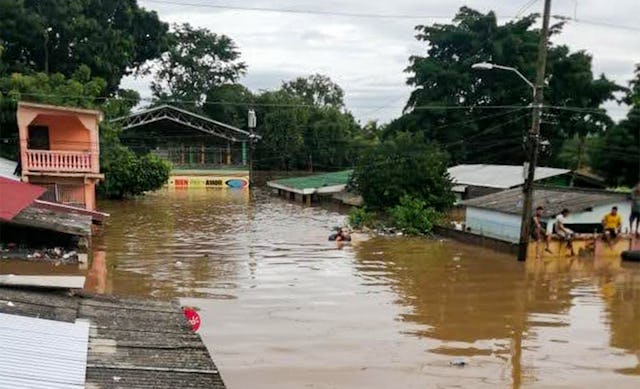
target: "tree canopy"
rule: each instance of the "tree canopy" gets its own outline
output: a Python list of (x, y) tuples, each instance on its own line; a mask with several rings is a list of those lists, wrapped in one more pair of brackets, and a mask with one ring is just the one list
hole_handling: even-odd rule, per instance
[(110, 1), (106, 0), (0, 0), (1, 15), (0, 20), (0, 42), (4, 47), (5, 73), (24, 73), (41, 72), (54, 74), (58, 73), (70, 78), (82, 64), (91, 70), (91, 74), (104, 80), (108, 91), (116, 91), (122, 77), (135, 71), (148, 60), (158, 57), (166, 48), (166, 33), (168, 25), (160, 21), (156, 13), (140, 7), (135, 0)]
[(157, 67), (151, 86), (154, 96), (159, 100), (182, 100), (200, 105), (212, 90), (223, 85), (235, 83), (246, 70), (246, 66), (243, 62), (239, 61), (240, 53), (232, 39), (224, 35), (215, 34), (204, 28), (194, 28), (189, 23), (174, 26), (168, 36), (169, 49), (160, 55), (159, 59), (149, 67)]
[(632, 186), (640, 182), (640, 63), (635, 68), (635, 77), (630, 83), (624, 101), (632, 107), (625, 118), (617, 125), (607, 130), (604, 134), (590, 150), (590, 158), (595, 171), (603, 176), (611, 186)]
[(404, 196), (424, 200), (424, 207), (442, 211), (449, 209), (453, 204), (455, 199), (451, 189), (451, 182), (447, 172), (448, 160), (448, 155), (440, 150), (436, 145), (429, 142), (422, 133), (400, 133), (386, 139), (362, 155), (355, 168), (352, 179), (352, 186), (361, 194), (366, 205), (373, 208), (381, 209), (398, 205)]
[[(463, 6), (451, 23), (417, 26), (417, 39), (427, 45), (425, 53), (410, 57), (408, 84), (414, 88), (406, 106), (404, 115), (391, 123), (386, 132), (406, 131), (423, 132), (429, 139), (439, 142), (451, 153), (453, 163), (475, 162), (496, 163), (521, 163), (523, 159), (522, 142), (524, 132), (528, 130), (531, 122), (529, 105), (532, 101), (532, 89), (514, 73), (500, 70), (474, 70), (471, 65), (481, 62), (488, 62), (516, 68), (530, 80), (534, 79), (539, 31), (534, 28), (537, 14), (499, 25), (494, 12), (482, 13)], [(542, 134), (551, 144), (551, 155), (542, 161), (554, 163), (564, 141), (578, 134), (583, 137), (589, 134), (602, 132), (612, 122), (599, 105), (613, 97), (613, 91), (620, 90), (618, 86), (604, 77), (594, 78), (591, 69), (591, 57), (583, 51), (571, 53), (566, 46), (550, 44), (545, 95), (546, 105), (562, 107), (568, 106), (588, 109), (588, 113), (558, 109), (545, 109)], [(561, 32), (562, 24), (552, 27), (552, 36)]]

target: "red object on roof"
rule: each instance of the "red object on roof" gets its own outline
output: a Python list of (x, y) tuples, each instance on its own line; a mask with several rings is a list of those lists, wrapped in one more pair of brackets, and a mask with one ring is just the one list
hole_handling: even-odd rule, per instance
[(11, 221), (18, 213), (31, 204), (47, 190), (41, 187), (18, 181), (11, 180), (4, 177), (0, 177), (0, 220)]

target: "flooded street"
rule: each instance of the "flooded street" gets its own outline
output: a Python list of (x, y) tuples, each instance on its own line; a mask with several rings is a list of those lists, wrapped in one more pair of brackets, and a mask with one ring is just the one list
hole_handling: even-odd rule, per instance
[[(376, 238), (340, 248), (326, 240), (331, 228), (344, 222), (342, 213), (317, 207), (307, 208), (259, 193), (251, 202), (246, 191), (204, 191), (162, 192), (127, 202), (101, 202), (101, 208), (112, 214), (102, 238), (95, 243), (105, 249), (97, 252), (88, 272), (88, 288), (94, 291), (166, 299), (174, 297), (201, 310), (201, 334), (229, 388), (444, 388), (593, 387), (640, 388), (640, 266), (613, 259), (518, 263), (512, 257), (460, 243), (407, 238)], [(5, 264), (0, 271), (20, 271)], [(451, 362), (464, 362), (466, 366), (452, 366)]]

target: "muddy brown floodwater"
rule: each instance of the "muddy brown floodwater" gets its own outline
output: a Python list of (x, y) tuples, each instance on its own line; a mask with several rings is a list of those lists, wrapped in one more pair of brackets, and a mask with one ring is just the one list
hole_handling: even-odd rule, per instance
[[(89, 271), (88, 287), (94, 291), (159, 298), (180, 297), (183, 304), (199, 307), (202, 320), (201, 333), (229, 388), (517, 388), (521, 387), (640, 388), (640, 266), (613, 259), (518, 263), (512, 257), (454, 242), (405, 238), (376, 238), (340, 248), (326, 240), (331, 227), (345, 222), (342, 213), (316, 207), (308, 208), (259, 193), (252, 202), (244, 191), (160, 192), (134, 201), (101, 203), (100, 207), (111, 214)], [(1, 271), (17, 270), (5, 263)], [(465, 366), (454, 366), (451, 362), (464, 362)]]

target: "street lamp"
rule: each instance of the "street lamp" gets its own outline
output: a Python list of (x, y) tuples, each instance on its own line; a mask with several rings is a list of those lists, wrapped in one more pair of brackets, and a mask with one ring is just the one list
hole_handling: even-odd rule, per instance
[(524, 199), (522, 213), (519, 243), (518, 260), (522, 261), (526, 259), (528, 245), (530, 237), (530, 233), (529, 229), (531, 224), (533, 195), (533, 184), (535, 180), (535, 172), (538, 156), (540, 125), (540, 119), (542, 104), (542, 92), (519, 71), (516, 68), (484, 62), (472, 64), (472, 69), (489, 70), (496, 69), (510, 71), (515, 73), (533, 90), (532, 119), (532, 126), (529, 135), (527, 152), (528, 156), (527, 160), (524, 165), (525, 180), (523, 188), (523, 195)]
[(535, 85), (531, 82), (519, 71), (516, 68), (489, 63), (485, 62), (477, 63), (471, 65), (472, 69), (485, 70), (490, 70), (497, 69), (509, 71), (516, 73), (528, 86), (532, 88), (535, 96)]

